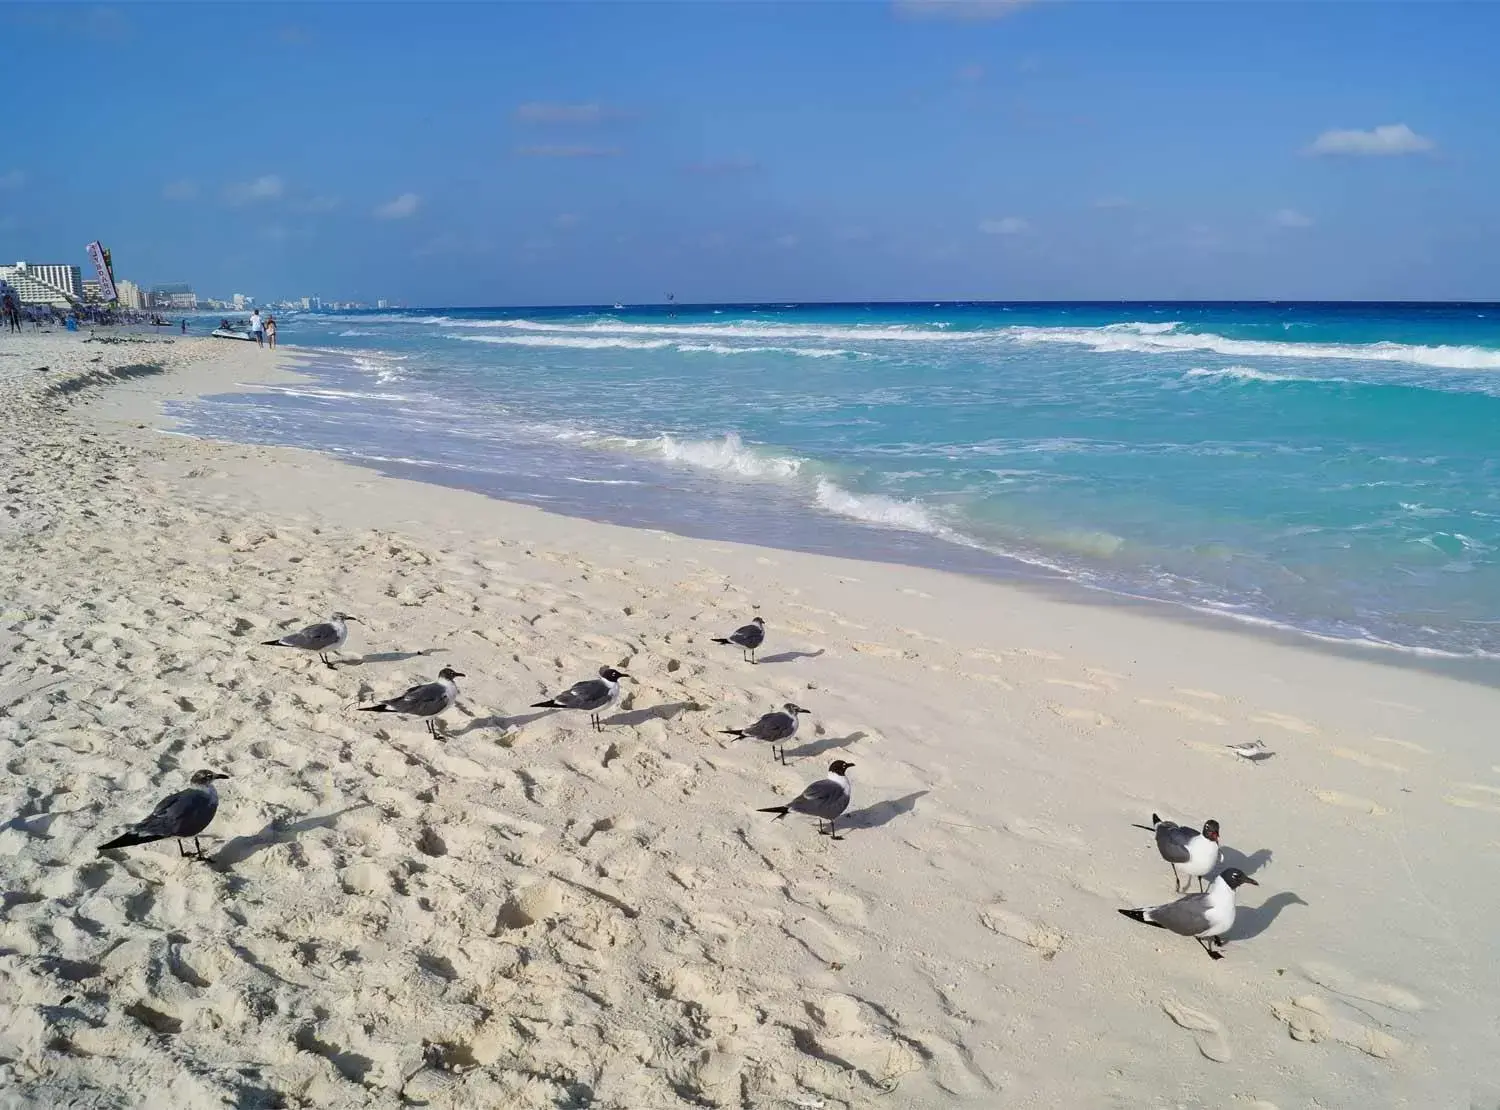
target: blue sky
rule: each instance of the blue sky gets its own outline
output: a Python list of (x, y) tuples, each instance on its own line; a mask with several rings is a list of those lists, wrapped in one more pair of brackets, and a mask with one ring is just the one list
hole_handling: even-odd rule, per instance
[(0, 71), (29, 75), (9, 86), (10, 112), (0, 156), (0, 258), (84, 262), (83, 243), (99, 236), (113, 249), (118, 275), (149, 283), (187, 279), (202, 293), (397, 299), (414, 304), (513, 304), (740, 300), (1191, 298), (1500, 298), (1500, 81), (1495, 76), (1500, 4), (956, 2), (861, 3), (208, 5), (0, 7)]

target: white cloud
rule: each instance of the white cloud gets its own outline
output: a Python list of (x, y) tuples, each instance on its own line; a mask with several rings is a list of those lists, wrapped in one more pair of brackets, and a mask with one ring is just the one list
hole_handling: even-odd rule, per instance
[(759, 162), (747, 157), (733, 157), (716, 160), (708, 160), (691, 164), (685, 167), (687, 173), (708, 176), (726, 176), (753, 173), (760, 169)]
[(1317, 137), (1307, 149), (1307, 154), (1320, 155), (1389, 156), (1426, 152), (1434, 149), (1436, 145), (1433, 141), (1415, 132), (1406, 123), (1380, 125), (1368, 131), (1354, 129), (1325, 131)]
[(1284, 228), (1304, 228), (1313, 226), (1315, 220), (1300, 211), (1290, 208), (1281, 208), (1271, 215), (1271, 221), (1274, 225)]
[(1016, 235), (1024, 233), (1030, 230), (1030, 224), (1024, 219), (1013, 215), (998, 219), (986, 219), (980, 222), (979, 228), (983, 233), (993, 235)]
[(892, 10), (899, 17), (909, 19), (926, 19), (962, 22), (980, 22), (1005, 18), (1032, 2), (1032, 0), (892, 0)]
[(199, 194), (199, 187), (195, 181), (184, 179), (167, 183), (163, 186), (162, 195), (164, 199), (172, 201), (188, 201), (195, 200)]
[(377, 207), (372, 214), (378, 219), (387, 220), (404, 219), (413, 215), (420, 206), (420, 197), (413, 193), (405, 193), (392, 200)]
[(13, 190), (21, 188), (26, 180), (26, 174), (18, 169), (13, 169), (0, 175), (0, 190)]
[(617, 117), (621, 113), (597, 103), (526, 102), (520, 105), (513, 111), (513, 118), (518, 122), (529, 124), (557, 124), (590, 125), (598, 124)]
[(341, 205), (340, 199), (333, 196), (318, 195), (302, 198), (291, 203), (290, 207), (296, 212), (309, 214), (325, 214), (337, 210)]
[(603, 147), (572, 145), (544, 145), (518, 147), (515, 153), (523, 157), (554, 158), (595, 158), (616, 157), (624, 152), (618, 147)]
[(225, 191), (226, 200), (231, 204), (240, 205), (280, 198), (284, 191), (284, 183), (281, 177), (274, 175), (264, 175), (252, 181), (232, 184)]

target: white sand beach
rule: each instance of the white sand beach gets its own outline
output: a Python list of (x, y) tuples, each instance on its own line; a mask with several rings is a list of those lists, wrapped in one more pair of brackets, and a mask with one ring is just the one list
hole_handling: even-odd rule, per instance
[[(266, 379), (284, 356), (204, 339), (92, 345), (75, 336), (29, 336), (0, 344), (0, 755), (0, 1105), (38, 1107), (1080, 1107), (1493, 1107), (1499, 1103), (1500, 807), (1499, 690), (1368, 657), (1352, 658), (1120, 605), (1077, 603), (1028, 588), (919, 569), (716, 543), (559, 517), (469, 493), (390, 478), (306, 452), (203, 442), (167, 432), (161, 401)], [(1155, 813), (1189, 824), (1220, 820), (1226, 861), (1253, 874), (1223, 958), (1115, 912), (1172, 899), (1172, 878), (1143, 824)], [(227, 773), (205, 863), (183, 858), (172, 840), (100, 855), (96, 849), (202, 767)], [(768, 816), (837, 758), (852, 763), (853, 801), (834, 843), (805, 818)], [(459, 703), (432, 738), (421, 720), (356, 712), (448, 666), (462, 672)], [(597, 735), (585, 715), (528, 708), (609, 663), (636, 679)], [(336, 668), (260, 643), (340, 610), (358, 617)], [(722, 735), (789, 700), (811, 710), (782, 767), (766, 745)], [(712, 641), (758, 615), (768, 624), (758, 666)], [(1225, 747), (1257, 739), (1276, 755), (1251, 765)]]

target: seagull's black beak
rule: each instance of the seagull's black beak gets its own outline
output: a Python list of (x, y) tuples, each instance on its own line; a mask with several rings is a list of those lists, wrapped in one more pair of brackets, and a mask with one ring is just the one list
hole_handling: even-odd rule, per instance
[(361, 619), (355, 616), (350, 616), (346, 615), (344, 619), (346, 622), (350, 622), (363, 623)]
[(462, 672), (458, 672), (454, 671), (452, 673), (454, 677), (467, 677), (466, 673)]
[(218, 780), (222, 780), (230, 778), (230, 776), (224, 773), (213, 773), (211, 777)]
[(1241, 882), (1251, 885), (1260, 885), (1257, 880), (1255, 880), (1247, 875), (1243, 875)]

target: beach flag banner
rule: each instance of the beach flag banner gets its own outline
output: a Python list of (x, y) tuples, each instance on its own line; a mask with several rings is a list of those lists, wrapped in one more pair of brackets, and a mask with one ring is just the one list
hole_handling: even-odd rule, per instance
[(101, 299), (107, 303), (117, 301), (117, 293), (113, 277), (109, 251), (97, 240), (88, 244), (86, 249), (95, 269), (100, 289)]

